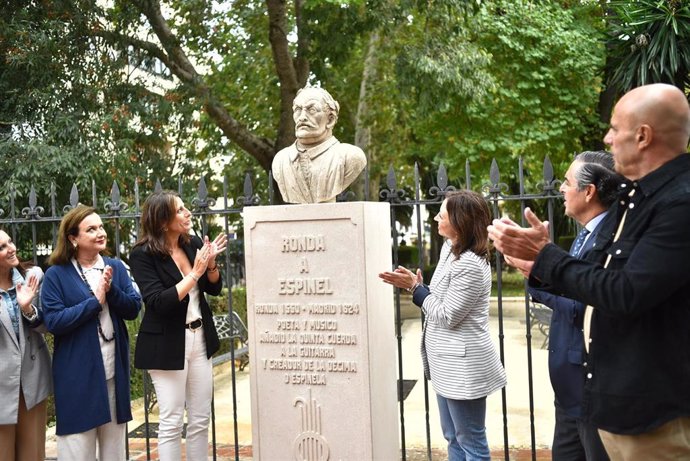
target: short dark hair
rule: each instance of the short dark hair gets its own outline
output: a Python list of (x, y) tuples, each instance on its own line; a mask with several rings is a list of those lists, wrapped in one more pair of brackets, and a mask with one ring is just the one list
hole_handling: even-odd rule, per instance
[(623, 178), (614, 171), (614, 162), (613, 157), (609, 152), (603, 151), (584, 151), (577, 155), (574, 161), (581, 163), (581, 166), (573, 173), (576, 181), (578, 190), (582, 190), (589, 185), (594, 185), (596, 189), (598, 199), (607, 209), (616, 199), (618, 187)]
[[(175, 204), (175, 199), (180, 196), (175, 192), (167, 190), (152, 193), (145, 201), (142, 207), (140, 237), (134, 246), (145, 245), (148, 252), (164, 257), (169, 255), (169, 250), (165, 236), (167, 226), (176, 215), (177, 211)], [(189, 235), (183, 234), (180, 237), (180, 243), (187, 243), (190, 239)]]
[(457, 258), (465, 251), (470, 250), (479, 256), (488, 258), (489, 252), (489, 244), (487, 227), (491, 221), (491, 213), (486, 200), (478, 193), (468, 190), (455, 190), (447, 193), (445, 197), (448, 216), (449, 221), (458, 238), (451, 251)]

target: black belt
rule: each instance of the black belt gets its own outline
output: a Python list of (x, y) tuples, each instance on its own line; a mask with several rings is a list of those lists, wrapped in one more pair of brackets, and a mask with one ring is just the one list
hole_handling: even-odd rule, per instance
[(202, 327), (203, 324), (201, 319), (197, 319), (193, 321), (187, 324), (186, 323), (186, 328), (191, 330), (194, 331)]

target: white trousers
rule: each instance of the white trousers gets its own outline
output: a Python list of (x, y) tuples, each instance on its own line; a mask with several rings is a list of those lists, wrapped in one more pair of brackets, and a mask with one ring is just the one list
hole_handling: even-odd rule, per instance
[(126, 457), (126, 424), (117, 424), (115, 401), (115, 378), (107, 380), (107, 385), (111, 418), (111, 422), (107, 423), (85, 432), (61, 436), (57, 436), (57, 456), (59, 461), (94, 461), (97, 457), (98, 461), (124, 461)]
[(207, 358), (203, 327), (194, 331), (187, 329), (185, 337), (185, 361), (183, 370), (149, 370), (156, 393), (159, 409), (158, 449), (160, 461), (177, 461), (181, 460), (181, 439), (185, 406), (187, 411), (186, 456), (187, 461), (204, 461), (208, 459), (208, 429), (213, 389), (212, 361)]

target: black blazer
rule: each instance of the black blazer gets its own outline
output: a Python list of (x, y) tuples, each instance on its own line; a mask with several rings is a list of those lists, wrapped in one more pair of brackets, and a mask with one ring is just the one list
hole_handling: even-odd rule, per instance
[[(186, 317), (189, 300), (188, 294), (180, 302), (175, 285), (184, 278), (171, 256), (161, 257), (148, 252), (145, 245), (134, 247), (130, 255), (130, 264), (133, 276), (140, 289), (145, 305), (145, 311), (137, 338), (134, 365), (138, 369), (180, 370), (184, 368), (185, 334)], [(214, 295), (220, 294), (222, 287), (222, 277), (215, 283), (209, 283), (206, 272), (197, 283), (202, 295), (199, 299), (208, 359), (219, 349), (219, 341), (212, 317), (212, 313), (203, 293)], [(199, 237), (193, 236), (189, 244), (181, 246), (193, 266), (196, 251), (204, 245)]]

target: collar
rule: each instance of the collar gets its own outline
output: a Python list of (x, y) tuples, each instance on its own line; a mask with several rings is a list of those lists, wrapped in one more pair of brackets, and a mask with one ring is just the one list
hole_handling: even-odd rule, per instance
[(9, 293), (16, 290), (16, 287), (18, 283), (24, 283), (25, 280), (20, 273), (16, 268), (12, 268), (12, 287), (6, 290), (0, 289), (0, 292)]
[(638, 188), (643, 195), (648, 196), (652, 195), (664, 185), (679, 175), (690, 171), (690, 155), (683, 153), (670, 161), (636, 181), (627, 181), (621, 185), (619, 191), (627, 193), (630, 187)]
[(13, 290), (19, 282), (24, 283), (25, 279), (24, 278), (20, 273), (18, 269), (14, 268), (12, 270), (12, 281), (14, 286)]
[[(313, 160), (339, 142), (335, 136), (333, 136), (328, 139), (320, 144), (316, 146), (308, 148), (304, 151), (308, 154), (311, 160)], [(289, 154), (290, 156), (290, 161), (292, 162), (296, 161), (299, 157), (299, 152), (297, 148), (297, 144), (296, 142), (291, 146), (292, 148)]]
[[(99, 254), (98, 258), (95, 264), (89, 268), (83, 268), (83, 265), (82, 267), (84, 274), (94, 270), (97, 270), (101, 272), (105, 269), (105, 263), (102, 256)], [(76, 258), (72, 258), (71, 262), (75, 268), (79, 273), (79, 271)]]
[(598, 226), (608, 213), (608, 209), (600, 214), (593, 218), (584, 226), (587, 230), (591, 234)]
[(16, 286), (19, 282), (24, 283), (24, 279), (16, 268), (12, 268), (12, 287), (6, 290), (0, 289), (0, 292), (8, 293), (12, 292), (16, 290)]

